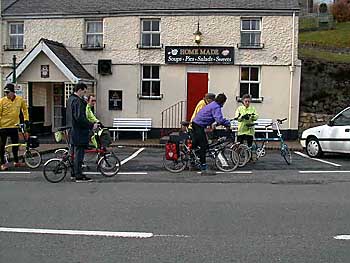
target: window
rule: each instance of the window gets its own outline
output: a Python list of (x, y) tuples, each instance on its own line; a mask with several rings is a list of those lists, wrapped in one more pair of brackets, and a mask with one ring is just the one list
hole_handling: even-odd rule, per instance
[(260, 99), (260, 67), (241, 67), (240, 70), (240, 97), (241, 99), (244, 94), (249, 94), (251, 95), (253, 99)]
[(350, 110), (347, 110), (345, 111), (338, 116), (334, 121), (334, 125), (337, 126), (349, 126), (350, 124)]
[(17, 22), (15, 23), (9, 23), (9, 44), (8, 49), (24, 49), (24, 23), (22, 22)]
[(161, 46), (160, 41), (160, 20), (158, 19), (151, 19), (153, 20), (147, 19), (142, 19), (141, 22), (142, 31), (141, 32), (141, 47), (144, 48), (158, 48)]
[(103, 23), (102, 19), (97, 21), (86, 21), (86, 39), (85, 48), (90, 49), (102, 49), (103, 47)]
[(240, 47), (243, 48), (260, 48), (262, 47), (261, 42), (261, 19), (257, 18), (255, 19), (242, 19), (241, 22), (241, 43)]
[(143, 66), (142, 67), (142, 83), (141, 98), (159, 98), (161, 97), (160, 90), (160, 76), (159, 71), (160, 67), (155, 65), (145, 65)]

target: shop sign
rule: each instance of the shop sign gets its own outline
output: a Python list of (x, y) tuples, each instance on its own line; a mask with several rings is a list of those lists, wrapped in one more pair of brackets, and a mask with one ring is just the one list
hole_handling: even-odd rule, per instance
[(120, 90), (109, 90), (109, 110), (122, 110), (122, 91)]
[(186, 46), (188, 47), (180, 46), (165, 46), (165, 63), (172, 64), (234, 64), (234, 47), (224, 47), (202, 46)]

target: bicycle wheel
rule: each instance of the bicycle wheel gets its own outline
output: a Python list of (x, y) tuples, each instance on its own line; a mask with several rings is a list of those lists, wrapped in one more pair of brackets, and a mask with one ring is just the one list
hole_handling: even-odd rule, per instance
[(99, 170), (103, 176), (108, 177), (112, 177), (118, 174), (119, 170), (120, 172), (121, 165), (120, 161), (117, 156), (111, 153), (108, 153), (100, 158), (98, 162), (97, 168), (98, 172)]
[(187, 166), (187, 160), (186, 155), (184, 152), (180, 151), (179, 156), (177, 160), (167, 160), (165, 155), (164, 153), (163, 160), (163, 164), (164, 168), (170, 172), (174, 173), (178, 173), (184, 171)]
[(291, 153), (287, 145), (285, 144), (283, 144), (281, 148), (281, 155), (284, 159), (289, 166), (292, 162), (292, 158)]
[(27, 150), (26, 150), (23, 156), (25, 164), (26, 164), (29, 168), (34, 169), (39, 167), (42, 161), (42, 159), (41, 155), (37, 150), (33, 149), (29, 149)]
[(224, 148), (219, 152), (215, 158), (215, 164), (217, 168), (221, 171), (226, 172), (231, 172), (237, 169), (237, 168), (239, 164), (239, 156), (236, 151), (233, 150), (229, 148)]
[(243, 144), (241, 144), (236, 150), (237, 155), (238, 153), (239, 158), (239, 162), (238, 166), (240, 167), (244, 167), (250, 160), (252, 156), (251, 150), (250, 149), (247, 145)]
[(65, 177), (67, 173), (67, 169), (68, 169), (64, 162), (60, 159), (58, 159), (54, 158), (56, 159), (51, 159), (47, 161), (44, 165), (43, 172), (43, 174), (46, 180), (52, 183), (57, 183), (62, 181)]

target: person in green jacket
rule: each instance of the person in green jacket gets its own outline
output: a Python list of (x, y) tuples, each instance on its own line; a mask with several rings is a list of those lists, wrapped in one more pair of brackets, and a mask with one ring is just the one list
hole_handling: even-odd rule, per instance
[(95, 107), (96, 103), (96, 99), (93, 95), (89, 95), (87, 98), (86, 115), (87, 119), (92, 123), (100, 123), (100, 122), (96, 117), (93, 111), (93, 107)]
[(255, 108), (256, 107), (251, 106), (251, 96), (247, 94), (243, 95), (242, 100), (243, 105), (238, 107), (235, 114), (235, 118), (237, 119), (239, 123), (238, 128), (237, 139), (240, 143), (244, 143), (246, 141), (249, 147), (251, 147), (253, 142), (255, 132), (254, 123), (258, 118), (258, 114)]

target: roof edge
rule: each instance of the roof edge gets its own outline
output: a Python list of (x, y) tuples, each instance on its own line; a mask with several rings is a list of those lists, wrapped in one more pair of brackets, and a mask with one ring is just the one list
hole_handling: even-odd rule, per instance
[(212, 14), (249, 13), (287, 13), (300, 12), (300, 7), (296, 8), (284, 9), (229, 9), (224, 8), (206, 9), (173, 9), (142, 10), (124, 11), (96, 12), (74, 13), (70, 14), (58, 13), (27, 13), (25, 14), (3, 13), (3, 17), (46, 17), (50, 18), (54, 16), (63, 17), (73, 17), (98, 16), (109, 16), (134, 15), (155, 14), (153, 15), (172, 14), (182, 15), (191, 14), (201, 14), (205, 13)]

